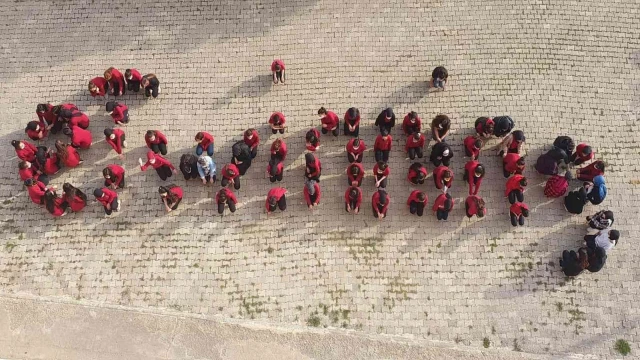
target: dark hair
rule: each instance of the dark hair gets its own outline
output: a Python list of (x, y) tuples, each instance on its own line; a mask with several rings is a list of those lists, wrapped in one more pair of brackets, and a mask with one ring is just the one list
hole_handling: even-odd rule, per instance
[(55, 211), (55, 201), (57, 197), (54, 191), (50, 190), (46, 190), (44, 196), (44, 201), (46, 208), (49, 212), (53, 214)]
[(132, 72), (131, 69), (126, 69), (125, 72), (125, 77), (127, 77), (127, 78), (132, 76)]
[(482, 140), (477, 138), (474, 143), (474, 147), (480, 149), (483, 147), (484, 143)]
[(247, 129), (244, 134), (245, 136), (249, 136), (252, 135), (255, 130), (256, 129), (251, 128), (249, 129)]
[(59, 115), (62, 109), (62, 106), (61, 105), (57, 105), (52, 107), (52, 113), (55, 115)]
[(109, 128), (105, 128), (104, 130), (104, 134), (107, 138), (108, 137), (113, 134), (113, 129)]
[(58, 139), (55, 143), (55, 147), (58, 154), (61, 159), (61, 160), (66, 161), (69, 155), (68, 151), (67, 150), (67, 145), (63, 143), (59, 140)]
[(381, 127), (380, 132), (382, 137), (388, 136), (389, 134), (389, 130), (385, 127)]
[(310, 130), (306, 133), (306, 140), (312, 144), (314, 145), (317, 144), (318, 139), (313, 131), (313, 130), (314, 129)]
[(474, 175), (476, 174), (481, 175), (478, 177), (483, 177), (485, 174), (485, 169), (483, 165), (482, 164), (478, 164), (475, 168), (474, 171)]
[(166, 186), (160, 186), (158, 189), (159, 194), (167, 194), (166, 198), (170, 201), (167, 201), (172, 204), (176, 202), (178, 199), (176, 195), (170, 191), (171, 189), (177, 187), (174, 185), (168, 185)]
[(73, 135), (73, 131), (72, 128), (71, 128), (66, 125), (65, 125), (62, 130), (62, 133), (67, 136), (71, 136)]
[(276, 138), (278, 139), (274, 140), (273, 144), (275, 147), (279, 149), (280, 148), (282, 144), (282, 140), (280, 138)]
[(311, 153), (307, 153), (306, 155), (305, 153), (305, 162), (307, 165), (314, 164), (316, 160), (315, 156)]
[(604, 171), (605, 169), (605, 163), (603, 161), (599, 160), (595, 162), (594, 167), (599, 170)]
[(268, 203), (272, 206), (274, 206), (277, 202), (277, 198), (274, 196), (272, 196), (268, 198)]
[(279, 63), (276, 63), (275, 67), (277, 71), (280, 71), (282, 67), (281, 66)]
[(27, 167), (27, 161), (20, 161), (19, 164), (19, 169), (26, 169)]
[(443, 210), (448, 212), (449, 211), (450, 211), (453, 205), (452, 199), (451, 198), (447, 198), (444, 202), (443, 206)]
[(16, 140), (12, 140), (11, 143), (12, 146), (16, 149), (18, 149), (21, 142), (21, 141)]
[(113, 67), (111, 67), (104, 71), (104, 77), (107, 81), (111, 79), (112, 77), (112, 72), (115, 68)]
[(524, 186), (523, 187), (527, 186), (527, 180), (524, 176), (519, 182), (520, 186)]
[(522, 215), (526, 217), (530, 216), (529, 215), (529, 210), (524, 208), (523, 209), (521, 205), (521, 207)]
[(35, 121), (29, 121), (27, 125), (25, 130), (30, 130), (35, 131), (37, 128), (39, 124), (39, 122)]
[(519, 130), (512, 132), (513, 138), (516, 141), (525, 141), (525, 136), (523, 132), (524, 131)]
[(448, 130), (450, 127), (450, 120), (447, 115), (441, 114), (435, 117), (432, 122), (432, 127), (437, 127), (441, 125), (443, 129), (444, 130)]
[(426, 196), (427, 195), (423, 192), (419, 192), (417, 195), (418, 200), (422, 202), (423, 201), (425, 200)]
[(151, 73), (143, 76), (142, 79), (141, 84), (146, 87), (145, 83), (150, 83), (150, 80), (155, 79), (157, 78), (155, 74)]
[(355, 164), (351, 164), (350, 167), (350, 174), (354, 176), (355, 176), (359, 175), (360, 171), (360, 167)]
[(616, 241), (616, 246), (620, 236), (620, 232), (617, 230), (611, 230), (609, 236), (610, 239)]
[(608, 210), (606, 211), (604, 211), (604, 215), (606, 219), (608, 219), (612, 220), (613, 223), (614, 216), (613, 212)]
[(318, 113), (317, 111), (318, 115), (322, 115), (327, 114), (327, 110), (323, 107), (321, 107), (318, 111)]
[(154, 130), (148, 130), (146, 133), (145, 137), (148, 138), (152, 136), (156, 137), (156, 131)]
[(419, 140), (420, 139), (422, 134), (419, 132), (414, 132), (413, 134), (413, 138), (416, 140)]
[(280, 115), (277, 113), (276, 112), (273, 116), (273, 120), (275, 124), (280, 124), (281, 120)]
[(199, 141), (204, 139), (204, 133), (202, 132), (198, 132), (195, 136), (195, 140)]
[(421, 171), (420, 170), (423, 166), (420, 162), (416, 162), (410, 165), (410, 169), (415, 171), (417, 172)]
[(443, 178), (451, 178), (453, 174), (452, 173), (449, 169), (443, 171)]
[(413, 120), (413, 119), (417, 119), (418, 115), (415, 111), (411, 111), (408, 115), (409, 115), (409, 118)]
[(109, 112), (113, 111), (118, 104), (114, 101), (110, 101), (106, 103), (105, 108), (106, 111)]
[(394, 114), (393, 111), (394, 110), (390, 107), (389, 107), (384, 110), (385, 114), (385, 117), (392, 118)]
[(89, 91), (93, 91), (94, 88), (98, 88), (96, 84), (95, 86), (95, 84), (92, 80), (90, 81), (89, 81), (88, 85), (88, 89)]
[(589, 146), (585, 146), (582, 150), (582, 154), (587, 155), (591, 154), (592, 152), (592, 148)]
[(378, 168), (378, 170), (383, 170), (383, 171), (387, 169), (388, 168), (388, 164), (387, 163), (383, 161), (379, 161), (377, 164)]
[(41, 103), (43, 104), (38, 104), (36, 108), (36, 112), (46, 112), (48, 110), (49, 106), (49, 104)]
[(111, 179), (113, 179), (114, 175), (110, 168), (106, 167), (105, 167), (102, 172), (103, 176), (107, 176)]
[(67, 199), (71, 200), (76, 196), (80, 197), (85, 203), (87, 200), (86, 194), (69, 183), (65, 183), (64, 182), (63, 187), (64, 194)]
[(525, 165), (525, 157), (520, 157), (517, 161), (516, 163), (519, 165)]
[(353, 142), (353, 146), (356, 147), (358, 147), (360, 144), (360, 140), (359, 138), (355, 138)]
[(380, 204), (386, 204), (388, 200), (387, 192), (381, 189), (379, 191), (378, 189), (379, 196), (379, 200)]
[(222, 203), (224, 203), (228, 198), (226, 193), (227, 192), (223, 190), (225, 189), (221, 189), (218, 193), (218, 201)]
[(348, 113), (349, 118), (353, 120), (357, 118), (358, 116), (358, 109), (353, 107), (349, 108), (347, 113)]
[(359, 189), (357, 187), (353, 187), (353, 185), (350, 190), (349, 197), (353, 199), (357, 199), (357, 198), (359, 194)]

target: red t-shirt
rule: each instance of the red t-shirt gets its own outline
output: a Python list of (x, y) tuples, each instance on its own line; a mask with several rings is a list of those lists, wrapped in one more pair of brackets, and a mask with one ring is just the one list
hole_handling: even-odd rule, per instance
[(476, 139), (474, 136), (469, 136), (464, 139), (463, 143), (465, 148), (472, 154), (473, 158), (477, 158), (479, 156), (480, 150), (481, 149), (475, 149), (474, 146)]
[[(318, 183), (314, 183), (314, 187), (316, 195), (316, 199), (315, 203), (319, 203), (321, 198), (321, 191), (320, 187)], [(307, 205), (312, 205), (309, 191), (307, 187), (305, 186), (303, 190), (303, 192)]]
[(237, 203), (237, 199), (235, 195), (231, 190), (227, 188), (223, 188), (222, 190), (217, 193), (216, 194), (216, 203), (219, 204), (220, 202), (220, 196), (221, 192), (224, 192), (226, 196), (228, 201), (230, 200), (233, 203)]
[(142, 81), (142, 77), (141, 73), (137, 70), (132, 68), (133, 69), (129, 69), (131, 73), (131, 79), (126, 79), (129, 81), (135, 81), (140, 82)]
[[(351, 184), (355, 181), (360, 182), (360, 181), (364, 176), (365, 170), (364, 172), (364, 167), (359, 163), (352, 163), (354, 164), (350, 164), (347, 168), (347, 175), (350, 182)], [(352, 172), (351, 174), (351, 169), (352, 167), (356, 167), (360, 170), (357, 176), (357, 177), (354, 178)]]
[(421, 135), (420, 139), (416, 142), (413, 136), (409, 136), (407, 139), (405, 147), (405, 152), (409, 150), (411, 148), (423, 148), (425, 143), (425, 136)]
[[(284, 114), (280, 112), (274, 112), (269, 119), (269, 124), (280, 126), (284, 125), (286, 122), (286, 120)], [(276, 124), (275, 119), (277, 115), (279, 118), (280, 119), (278, 124)]]
[(362, 140), (360, 140), (360, 145), (359, 143), (358, 149), (355, 149), (353, 144), (355, 140), (356, 139), (350, 139), (347, 144), (346, 147), (346, 151), (349, 153), (356, 154), (354, 155), (358, 156), (364, 152), (367, 148), (365, 142)]
[(339, 120), (338, 116), (333, 112), (331, 111), (327, 111), (327, 112), (323, 118), (321, 119), (321, 123), (326, 126), (323, 127), (327, 129), (331, 130), (338, 126)]
[(78, 212), (82, 210), (86, 205), (86, 202), (81, 198), (77, 195), (75, 195), (72, 199), (66, 198), (67, 202), (68, 202), (69, 206), (73, 212)]
[(386, 141), (383, 139), (382, 135), (378, 135), (375, 141), (374, 146), (374, 150), (379, 151), (389, 151), (391, 150), (392, 142), (392, 136), (388, 134)]
[[(410, 195), (407, 201), (407, 205), (409, 205), (413, 202), (420, 203), (420, 201), (418, 198), (418, 194), (422, 191), (418, 190), (414, 190)], [(425, 198), (422, 202), (425, 206), (428, 202), (428, 198), (425, 192)]]
[(75, 127), (72, 132), (71, 143), (82, 149), (89, 149), (92, 143), (92, 136), (91, 132), (80, 127)]
[(277, 59), (273, 61), (271, 65), (271, 71), (277, 71), (276, 69), (276, 65), (280, 65), (281, 69), (281, 70), (285, 70), (285, 65), (283, 61), (279, 59)]
[[(230, 163), (230, 164), (225, 165), (222, 170), (222, 177), (230, 180), (237, 178), (240, 174), (239, 170), (235, 164)], [(233, 171), (235, 175), (233, 176), (229, 176), (228, 174), (228, 170), (232, 170)]]
[(165, 135), (159, 131), (156, 130), (155, 133), (156, 133), (155, 138), (153, 141), (149, 140), (145, 133), (145, 141), (148, 147), (151, 148), (151, 144), (158, 144), (162, 143), (165, 144), (169, 144)]
[(66, 151), (67, 149), (67, 157), (65, 161), (64, 159), (64, 165), (67, 167), (75, 167), (79, 165), (80, 160), (80, 156), (78, 152), (75, 148), (70, 145), (68, 145)]
[(123, 180), (125, 172), (125, 169), (120, 166), (116, 164), (111, 164), (107, 166), (111, 171), (113, 173), (114, 177), (113, 179), (105, 179), (105, 180), (109, 185), (114, 184), (119, 185), (122, 180)]
[[(377, 211), (379, 210), (380, 200), (380, 192), (377, 191), (373, 194), (372, 199), (372, 204), (373, 208)], [(390, 203), (390, 198), (387, 194), (387, 200), (385, 204), (383, 205), (382, 209), (383, 210), (379, 212), (384, 215), (387, 211)]]
[(209, 145), (214, 143), (214, 139), (212, 135), (207, 132), (202, 132), (203, 134), (203, 138), (199, 144), (198, 144), (201, 148), (206, 150), (207, 149)]
[(515, 153), (507, 153), (503, 158), (504, 169), (509, 173), (513, 173), (520, 169), (518, 167), (517, 162), (521, 157), (519, 154)]
[(170, 161), (166, 159), (161, 156), (156, 154), (155, 156), (154, 154), (155, 160), (153, 164), (148, 161), (144, 164), (141, 166), (141, 170), (144, 171), (149, 167), (156, 169), (160, 168), (164, 166), (168, 166), (171, 170), (175, 170), (174, 166), (170, 163)]
[(374, 166), (373, 170), (373, 174), (376, 179), (378, 179), (382, 177), (388, 177), (390, 173), (390, 167), (388, 167), (381, 173), (379, 173), (379, 167), (377, 163)]
[(259, 145), (259, 140), (260, 142), (259, 136), (256, 130), (253, 130), (252, 133), (253, 136), (250, 140), (246, 135), (246, 133), (243, 138), (243, 139), (246, 145), (253, 149), (255, 147)]
[(112, 140), (108, 137), (106, 137), (106, 141), (118, 154), (122, 154), (122, 136), (124, 135), (124, 131), (120, 129), (113, 129), (113, 134), (115, 135), (115, 139)]
[(449, 189), (451, 187), (453, 180), (454, 176), (452, 171), (450, 180), (445, 183), (444, 180), (444, 172), (450, 169), (446, 166), (442, 165), (437, 167), (433, 170), (433, 175), (435, 179), (436, 187), (438, 189), (442, 189), (444, 185), (445, 187), (446, 185)]
[(283, 162), (286, 157), (287, 153), (287, 147), (283, 139), (281, 142), (281, 144), (279, 150), (276, 151), (273, 144), (272, 143), (271, 150), (271, 154), (275, 155), (279, 155), (282, 158)]
[(37, 181), (35, 186), (28, 186), (27, 189), (29, 196), (34, 203), (40, 205), (42, 202), (42, 198), (44, 195), (47, 188), (46, 187), (43, 182)]
[(106, 79), (103, 77), (96, 77), (91, 80), (92, 83), (98, 87), (98, 91), (96, 92), (91, 92), (89, 93), (93, 96), (92, 97), (100, 96), (104, 96), (106, 93), (105, 86), (107, 83)]
[(524, 189), (520, 184), (521, 179), (526, 178), (522, 175), (521, 175), (515, 174), (517, 175), (513, 175), (507, 180), (506, 185), (505, 196), (508, 196), (511, 191), (515, 190), (519, 190), (524, 191)]
[(513, 214), (518, 217), (521, 215), (522, 215), (522, 210), (524, 209), (529, 210), (527, 205), (524, 203), (520, 202), (516, 202), (510, 206), (510, 213)]
[(287, 189), (280, 187), (277, 187), (270, 189), (267, 195), (266, 201), (265, 202), (265, 206), (268, 212), (270, 210), (269, 201), (270, 197), (275, 197), (277, 202), (278, 201), (285, 195)]
[(355, 188), (358, 192), (358, 196), (356, 200), (356, 207), (360, 207), (362, 200), (362, 191), (357, 187), (349, 187), (346, 191), (344, 196), (346, 204), (351, 202), (350, 195), (351, 190)]
[(582, 153), (584, 150), (584, 148), (588, 146), (588, 145), (584, 143), (580, 143), (576, 148), (575, 151), (577, 155), (580, 160), (585, 161), (590, 160), (594, 158), (595, 154), (593, 151), (588, 155), (586, 156), (582, 155)]
[(35, 160), (35, 155), (37, 151), (37, 148), (32, 144), (26, 141), (21, 142), (25, 145), (23, 149), (15, 149), (15, 151), (17, 155), (20, 159), (25, 161), (34, 162)]
[(418, 132), (421, 130), (421, 119), (418, 117), (416, 117), (415, 122), (411, 122), (411, 120), (409, 116), (409, 114), (408, 114), (404, 117), (402, 127), (406, 135), (409, 135), (408, 129), (411, 128), (416, 128)]
[(117, 193), (105, 187), (101, 189), (104, 194), (102, 197), (96, 199), (102, 204), (102, 205), (106, 207), (106, 206), (111, 204), (117, 197)]
[[(440, 194), (435, 200), (432, 208), (433, 212), (439, 210), (437, 209), (444, 210), (444, 206), (445, 202), (447, 199), (446, 194)], [(451, 199), (451, 208), (448, 210), (450, 211), (452, 210), (454, 206), (453, 199)]]
[[(413, 182), (413, 179), (417, 177), (418, 176), (418, 172), (417, 172), (412, 168), (410, 167), (408, 171), (408, 175), (407, 179), (411, 182)], [(427, 169), (423, 166), (419, 169), (419, 172), (424, 174), (424, 177), (425, 179), (428, 174), (428, 173)]]

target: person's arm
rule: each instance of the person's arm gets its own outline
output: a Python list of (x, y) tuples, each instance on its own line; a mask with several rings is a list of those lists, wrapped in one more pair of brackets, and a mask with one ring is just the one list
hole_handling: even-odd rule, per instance
[(450, 129), (447, 129), (443, 135), (442, 138), (445, 138), (449, 133)]
[(171, 212), (171, 208), (168, 206), (167, 202), (167, 198), (165, 197), (163, 197), (162, 200), (165, 206), (165, 208), (167, 212)]
[(432, 125), (431, 128), (432, 135), (436, 142), (440, 143), (442, 141), (440, 137), (436, 127)]
[(147, 169), (149, 165), (148, 163), (144, 163), (142, 159), (140, 157), (138, 161), (139, 162), (141, 170), (142, 171), (146, 171), (146, 169)]
[(204, 171), (201, 165), (198, 162), (197, 167), (197, 169), (200, 177), (203, 182), (203, 183), (207, 183), (206, 182)]
[(508, 135), (502, 142), (500, 146), (500, 152), (501, 152), (503, 157), (505, 157), (507, 155), (509, 146), (510, 146), (513, 138), (511, 135)]

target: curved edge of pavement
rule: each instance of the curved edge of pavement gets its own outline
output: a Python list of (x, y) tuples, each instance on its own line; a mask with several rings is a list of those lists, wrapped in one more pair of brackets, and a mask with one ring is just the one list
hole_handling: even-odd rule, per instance
[(454, 359), (458, 360), (547, 359), (591, 359), (595, 357), (564, 355), (541, 355), (521, 353), (503, 349), (479, 349), (438, 342), (383, 335), (371, 335), (349, 330), (308, 328), (297, 326), (284, 326), (263, 322), (232, 320), (154, 309), (144, 309), (69, 300), (17, 295), (0, 294), (0, 359), (62, 359), (66, 360), (139, 359), (200, 359), (241, 360), (258, 359), (262, 360), (389, 359)]

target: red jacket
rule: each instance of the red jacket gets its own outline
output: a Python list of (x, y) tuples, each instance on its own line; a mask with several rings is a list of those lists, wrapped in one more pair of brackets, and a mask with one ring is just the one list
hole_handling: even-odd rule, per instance
[(450, 169), (446, 166), (442, 165), (437, 167), (433, 170), (433, 175), (435, 180), (436, 188), (438, 189), (442, 189), (445, 185), (449, 188), (451, 187), (454, 177), (453, 172), (451, 172), (451, 177), (449, 181), (445, 183), (443, 177), (445, 171)]
[(112, 118), (117, 125), (118, 122), (122, 123), (125, 119), (125, 115), (124, 112), (128, 110), (128, 107), (124, 104), (116, 103), (116, 106), (115, 106), (111, 115)]
[(271, 189), (270, 189), (267, 195), (266, 201), (265, 202), (265, 206), (268, 212), (270, 210), (269, 201), (270, 197), (276, 197), (276, 201), (279, 201), (285, 194), (286, 193), (286, 189), (281, 187), (275, 187)]
[(524, 209), (529, 210), (528, 206), (524, 203), (520, 202), (516, 202), (510, 206), (510, 213), (518, 217), (521, 215), (522, 215), (522, 209)]
[(71, 118), (69, 120), (69, 127), (73, 128), (78, 127), (85, 129), (89, 127), (90, 121), (89, 117), (84, 113), (78, 110), (75, 110), (72, 114)]
[[(285, 162), (281, 161), (276, 165), (276, 171), (275, 175), (281, 174), (283, 171), (284, 167), (283, 163)], [(272, 167), (271, 163), (268, 163), (267, 168), (267, 172), (270, 173), (271, 173)]]
[[(480, 121), (476, 127), (476, 133), (481, 134), (485, 134), (485, 126), (488, 125), (495, 125), (495, 123), (493, 119), (489, 118), (484, 124), (481, 122)], [(491, 135), (493, 134), (488, 134)]]
[[(315, 192), (317, 196), (316, 198), (316, 202), (314, 203), (320, 203), (321, 195), (321, 190), (319, 184), (316, 182), (314, 185)], [(303, 190), (303, 192), (307, 205), (312, 205), (312, 204), (308, 188), (305, 186)]]
[[(240, 172), (236, 165), (231, 163), (226, 165), (225, 165), (222, 170), (222, 176), (227, 179), (232, 180), (240, 176)], [(227, 173), (228, 170), (233, 170), (235, 174), (235, 175), (230, 177)]]
[[(467, 197), (465, 201), (465, 205), (468, 217), (473, 217), (471, 216), (476, 215), (480, 212), (475, 201), (480, 199), (481, 198), (475, 195), (471, 195)], [(483, 208), (483, 215), (486, 215), (486, 208)]]
[(474, 146), (476, 139), (474, 136), (469, 136), (464, 139), (463, 143), (466, 150), (470, 152), (472, 154), (473, 158), (478, 158), (480, 151), (480, 149), (475, 149)]
[(55, 123), (57, 121), (57, 117), (53, 112), (53, 105), (48, 104), (47, 107), (47, 111), (43, 112), (45, 113), (40, 113), (36, 111), (36, 114), (38, 118), (41, 122), (46, 120), (46, 123), (50, 125)]
[(356, 154), (354, 155), (358, 156), (364, 152), (367, 148), (365, 142), (362, 140), (360, 140), (360, 145), (359, 143), (358, 149), (355, 149), (353, 145), (355, 139), (353, 138), (348, 141), (348, 142), (346, 146), (346, 151), (349, 153)]
[(105, 207), (113, 202), (117, 197), (117, 193), (105, 187), (101, 189), (104, 194), (102, 197), (95, 199), (98, 201)]
[[(435, 200), (432, 209), (434, 211), (440, 210), (444, 210), (444, 204), (447, 199), (446, 194), (440, 194)], [(451, 211), (452, 210), (454, 206), (453, 199), (451, 199), (451, 207), (449, 211)]]
[(273, 61), (271, 65), (271, 71), (277, 71), (276, 68), (276, 64), (280, 65), (281, 69), (281, 70), (285, 70), (285, 65), (283, 61), (279, 59), (277, 59)]
[(129, 81), (135, 81), (140, 82), (142, 81), (142, 77), (141, 73), (137, 70), (133, 68), (132, 68), (128, 70), (132, 71), (131, 72), (131, 79), (126, 79)]
[[(67, 145), (67, 159), (65, 160), (61, 160), (64, 162), (64, 166), (72, 168), (78, 166), (80, 163), (80, 154), (78, 154), (78, 150), (72, 146), (71, 145)], [(58, 157), (60, 156), (59, 154)]]
[(71, 138), (71, 143), (76, 146), (82, 149), (89, 149), (92, 143), (92, 136), (91, 132), (80, 127), (74, 127)]
[(27, 189), (29, 196), (34, 203), (39, 205), (43, 203), (43, 197), (47, 188), (46, 187), (43, 182), (37, 181), (35, 186), (28, 186)]
[(418, 133), (421, 129), (421, 119), (417, 116), (414, 123), (411, 122), (411, 120), (408, 113), (404, 118), (402, 125), (403, 130), (406, 135), (410, 135), (408, 129), (412, 127), (417, 129)]
[(105, 182), (109, 185), (114, 184), (119, 185), (122, 180), (123, 180), (125, 172), (125, 169), (120, 166), (116, 164), (111, 164), (106, 167), (110, 169), (113, 174), (114, 178), (112, 179), (105, 179)]
[(423, 148), (425, 143), (425, 137), (422, 133), (421, 136), (419, 140), (417, 141), (416, 142), (413, 136), (409, 136), (407, 139), (405, 147), (405, 152), (406, 152), (411, 148)]
[[(365, 173), (364, 168), (360, 163), (351, 163), (347, 168), (347, 175), (350, 183), (352, 183), (355, 181), (359, 183), (363, 178)], [(353, 175), (350, 170), (353, 166), (358, 167), (360, 171), (357, 177), (354, 178)]]
[(390, 173), (390, 167), (387, 167), (381, 174), (377, 171), (379, 171), (379, 167), (377, 163), (374, 166), (373, 170), (373, 174), (376, 179), (377, 180), (382, 177), (388, 177)]
[[(268, 122), (273, 125), (280, 126), (284, 125), (286, 122), (286, 120), (284, 114), (280, 112), (274, 112), (270, 117)], [(276, 115), (278, 115), (280, 120), (279, 124), (277, 124), (275, 123), (275, 119)]]
[(271, 147), (271, 154), (280, 156), (283, 161), (285, 160), (287, 153), (287, 148), (286, 144), (283, 139), (281, 142), (280, 150), (276, 151), (273, 145), (273, 143)]
[(506, 185), (505, 196), (508, 196), (511, 191), (515, 190), (519, 190), (524, 191), (525, 187), (521, 187), (519, 183), (521, 179), (526, 178), (522, 175), (515, 174), (517, 175), (513, 175), (507, 180)]
[(578, 179), (584, 181), (593, 181), (593, 179), (597, 176), (604, 175), (604, 172), (595, 168), (597, 162), (594, 162), (583, 168), (580, 168), (579, 171)]
[[(228, 201), (230, 200), (233, 204), (237, 203), (237, 199), (235, 195), (231, 190), (227, 188), (224, 188), (220, 191), (225, 193)], [(220, 202), (220, 192), (218, 192), (217, 194), (216, 192), (216, 197), (215, 199), (217, 204), (221, 203)]]
[(345, 122), (354, 127), (355, 127), (359, 126), (361, 118), (359, 114), (357, 116), (355, 119), (353, 119), (349, 116), (349, 112), (348, 109), (345, 113), (344, 118)]
[[(474, 174), (476, 167), (481, 164), (477, 160), (468, 161), (465, 165), (465, 171), (467, 175), (467, 181), (469, 185), (469, 195), (477, 195), (484, 177), (475, 180), (475, 176)], [(473, 191), (474, 181), (477, 181), (475, 185), (475, 191)]]
[(521, 171), (524, 170), (524, 167), (518, 167), (517, 162), (521, 157), (519, 154), (515, 153), (507, 153), (503, 158), (504, 170), (510, 173), (514, 173), (519, 170)]
[(120, 129), (113, 129), (113, 134), (115, 135), (115, 139), (112, 140), (108, 137), (106, 137), (106, 142), (115, 150), (117, 154), (122, 154), (123, 150), (122, 149), (122, 136), (124, 135), (124, 131)]
[[(357, 187), (354, 188), (358, 190), (358, 196), (356, 200), (356, 207), (360, 207), (362, 200), (362, 191)], [(353, 187), (349, 187), (346, 191), (344, 196), (345, 200), (346, 203), (350, 203), (350, 192)]]
[(86, 202), (81, 198), (77, 195), (75, 195), (73, 199), (65, 198), (69, 205), (69, 206), (73, 212), (78, 212), (82, 210), (86, 205)]
[(65, 211), (61, 206), (66, 200), (62, 198), (57, 197), (54, 201), (54, 211), (49, 213), (55, 217), (59, 217), (63, 215), (65, 212)]
[(392, 136), (390, 135), (387, 136), (387, 140), (385, 141), (382, 136), (383, 135), (378, 135), (376, 138), (374, 145), (374, 150), (377, 151), (389, 151), (391, 150), (392, 142)]
[(585, 161), (593, 159), (595, 155), (595, 152), (592, 151), (589, 155), (586, 156), (582, 155), (582, 153), (585, 147), (589, 146), (583, 142), (576, 147), (575, 152), (577, 155), (578, 159)]
[[(407, 178), (410, 182), (414, 182), (413, 181), (412, 179), (416, 178), (418, 176), (418, 172), (414, 171), (414, 169), (410, 167), (408, 171), (408, 175)], [(428, 174), (428, 172), (427, 170), (423, 165), (419, 170), (420, 173), (423, 173), (425, 178)]]
[(37, 176), (37, 172), (33, 165), (31, 167), (23, 169), (19, 169), (19, 175), (22, 181), (33, 178)]
[[(373, 194), (372, 199), (372, 207), (377, 211), (378, 211), (380, 203), (380, 195), (379, 191), (377, 191)], [(387, 194), (387, 200), (385, 204), (383, 206), (382, 211), (379, 212), (384, 215), (387, 211), (390, 203), (390, 198)]]
[(199, 146), (204, 150), (206, 150), (207, 149), (209, 145), (214, 143), (214, 138), (210, 133), (206, 132), (202, 132), (203, 134), (204, 135), (202, 141), (197, 145)]
[[(44, 121), (39, 121), (38, 126), (39, 124), (40, 130), (36, 131), (36, 130), (25, 129), (25, 132), (30, 139), (36, 141), (42, 139), (43, 139), (47, 136), (48, 132), (46, 128), (47, 126)], [(42, 137), (40, 137), (40, 134), (42, 134)]]
[(324, 128), (328, 130), (332, 130), (338, 126), (339, 120), (338, 116), (333, 112), (331, 111), (327, 111), (326, 115), (321, 119), (321, 123), (327, 126), (323, 126)]
[(105, 96), (106, 92), (105, 86), (107, 83), (106, 79), (103, 77), (96, 77), (91, 80), (92, 83), (98, 87), (98, 91), (96, 92), (91, 92), (90, 90), (90, 93), (92, 97), (101, 96)]
[(314, 134), (317, 140), (317, 144), (314, 146), (310, 144), (307, 143), (306, 148), (307, 150), (311, 151), (315, 151), (320, 145), (320, 133), (317, 129), (313, 128), (310, 131)]
[[(414, 190), (410, 195), (408, 198), (407, 203), (407, 205), (411, 205), (412, 202), (419, 203), (420, 203), (420, 200), (418, 198), (418, 194), (422, 191), (418, 190)], [(425, 199), (421, 202), (425, 205), (425, 207), (428, 202), (428, 198), (425, 192)]]
[(179, 199), (182, 199), (183, 197), (183, 191), (179, 186), (175, 186), (175, 187), (169, 189), (169, 193), (174, 195), (175, 196)]
[(170, 161), (162, 157), (161, 155), (155, 154), (155, 163), (152, 164), (148, 161), (144, 164), (141, 166), (141, 170), (144, 171), (150, 166), (154, 169), (157, 169), (163, 166), (168, 166), (171, 170), (175, 170), (175, 168), (171, 163)]
[(145, 135), (145, 141), (149, 149), (150, 147), (151, 149), (151, 144), (158, 144), (162, 143), (164, 144), (168, 144), (168, 141), (165, 135), (159, 131), (155, 130), (156, 135), (154, 141), (150, 141), (146, 134)]
[(243, 137), (243, 139), (246, 145), (247, 145), (252, 149), (257, 146), (258, 146), (260, 141), (258, 133), (256, 130), (253, 130), (252, 134), (253, 136), (250, 140), (246, 135), (246, 133)]
[(60, 170), (60, 165), (59, 167), (56, 163), (58, 162), (58, 156), (56, 152), (49, 154), (46, 159), (45, 163), (41, 171), (47, 175), (52, 175), (56, 173)]
[(16, 155), (17, 153), (18, 158), (25, 161), (34, 162), (35, 160), (35, 155), (37, 151), (37, 147), (32, 144), (26, 141), (20, 141), (26, 146), (22, 149), (15, 149)]
[(113, 70), (112, 68), (112, 76), (110, 80), (108, 81), (112, 89), (115, 88), (115, 85), (118, 84), (121, 91), (125, 92), (124, 91), (125, 80), (123, 74), (118, 70), (114, 68)]
[(321, 170), (322, 166), (320, 160), (316, 157), (315, 156), (315, 161), (313, 165), (313, 167), (309, 167), (309, 165), (306, 165), (306, 169), (307, 168), (311, 169), (311, 172), (309, 172), (308, 176), (311, 177), (319, 176), (321, 174)]

